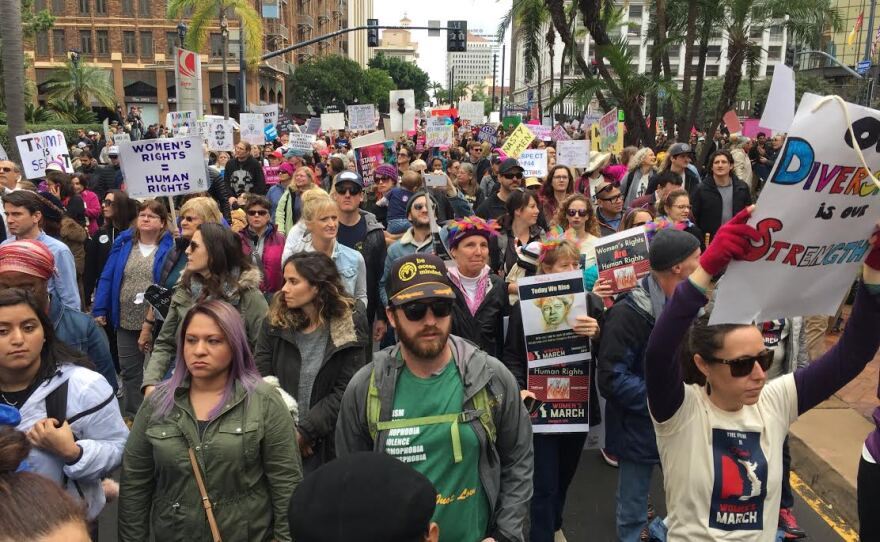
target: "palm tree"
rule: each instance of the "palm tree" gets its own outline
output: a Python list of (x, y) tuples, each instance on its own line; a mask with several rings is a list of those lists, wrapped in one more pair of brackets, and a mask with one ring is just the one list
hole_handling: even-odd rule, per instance
[[(25, 132), (24, 87), (23, 48), (23, 39), (21, 5), (19, 1), (2, 1), (0, 5), (0, 16), (4, 22), (4, 27), (2, 39), (3, 82), (8, 128), (8, 136), (10, 141), (15, 141), (15, 137)], [(18, 159), (17, 145), (10, 145), (9, 154), (14, 160)]]
[(110, 72), (69, 58), (63, 67), (55, 70), (45, 85), (47, 95), (50, 100), (63, 102), (71, 101), (82, 107), (89, 107), (93, 100), (108, 108), (112, 109), (116, 103), (115, 91), (110, 80)]
[[(549, 72), (550, 70), (549, 79), (550, 84), (549, 93), (549, 98), (552, 102), (553, 97), (554, 77), (553, 71), (554, 69), (554, 59), (555, 51), (556, 33), (551, 22), (548, 27), (545, 38), (549, 53)], [(551, 106), (551, 126), (554, 122), (552, 113), (553, 109)], [(539, 81), (539, 85), (541, 85), (542, 81)]]
[[(498, 41), (503, 42), (508, 26), (513, 25), (512, 48), (512, 59), (516, 58), (517, 54), (515, 47), (518, 48), (521, 42), (523, 49), (524, 74), (527, 81), (532, 80), (537, 70), (538, 88), (539, 118), (541, 114), (541, 100), (542, 96), (541, 85), (541, 45), (545, 33), (544, 26), (549, 20), (549, 14), (542, 0), (513, 0), (510, 11), (505, 14), (497, 30)], [(511, 61), (511, 74), (515, 74), (515, 62)], [(512, 84), (511, 94), (514, 90)]]
[[(222, 61), (224, 117), (229, 118), (228, 74), (227, 59), (229, 55), (227, 26), (229, 17), (233, 17), (239, 20), (241, 27), (240, 39), (244, 39), (244, 54), (247, 67), (252, 69), (259, 65), (263, 44), (262, 16), (255, 10), (250, 0), (168, 0), (166, 11), (167, 17), (172, 20), (178, 19), (185, 13), (192, 12), (186, 38), (186, 47), (197, 52), (203, 49), (209, 36), (209, 27), (214, 19), (218, 17), (222, 31), (222, 44), (223, 52)], [(242, 89), (243, 97), (246, 92)]]
[(48, 102), (47, 111), (65, 122), (73, 124), (91, 124), (97, 122), (97, 115), (88, 107), (84, 107), (79, 105), (74, 102), (68, 102), (55, 100)]

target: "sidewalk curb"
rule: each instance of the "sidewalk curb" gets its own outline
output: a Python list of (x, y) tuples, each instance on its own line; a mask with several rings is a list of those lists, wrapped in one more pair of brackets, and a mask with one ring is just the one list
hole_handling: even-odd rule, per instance
[(790, 432), (789, 443), (792, 460), (791, 469), (796, 472), (812, 490), (835, 510), (846, 523), (854, 529), (858, 530), (858, 516), (856, 488), (852, 485), (826, 461), (807, 444)]

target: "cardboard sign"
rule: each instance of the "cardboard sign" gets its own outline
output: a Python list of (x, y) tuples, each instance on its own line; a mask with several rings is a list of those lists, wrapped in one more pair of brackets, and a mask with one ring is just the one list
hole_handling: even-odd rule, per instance
[(311, 154), (313, 151), (313, 145), (316, 140), (316, 136), (311, 134), (291, 133), (288, 140), (288, 148), (297, 150), (304, 154)]
[(551, 141), (551, 127), (546, 125), (536, 124), (534, 125), (527, 125), (537, 139), (544, 141)]
[(321, 119), (317, 117), (310, 117), (306, 123), (304, 133), (309, 134), (316, 135), (320, 132), (321, 128)]
[(122, 132), (116, 134), (112, 137), (112, 141), (114, 145), (118, 145), (125, 142), (130, 142), (131, 140), (130, 134)]
[(263, 131), (264, 123), (261, 113), (241, 113), (239, 117), (240, 129), (240, 139), (253, 145), (261, 145), (265, 144), (265, 135)]
[(166, 115), (165, 127), (171, 128), (173, 134), (177, 135), (182, 132), (184, 127), (186, 127), (186, 134), (192, 134), (195, 127), (195, 123), (197, 119), (197, 115), (195, 111), (176, 111), (174, 112), (168, 112)]
[[(737, 133), (742, 131), (742, 125), (736, 113), (737, 112), (733, 110), (729, 110), (723, 117), (723, 121), (725, 125), (728, 129), (730, 133)], [(659, 123), (661, 119), (658, 118), (658, 131), (659, 129)]]
[(490, 145), (494, 147), (497, 143), (498, 139), (497, 134), (497, 130), (490, 125), (485, 125), (480, 128), (477, 134), (477, 139), (480, 141), (487, 141)]
[(251, 105), (250, 108), (252, 112), (260, 114), (263, 116), (264, 126), (277, 126), (279, 118), (279, 111), (278, 104), (269, 104), (267, 105)]
[(232, 123), (226, 120), (216, 120), (210, 122), (207, 141), (209, 151), (232, 151), (234, 147), (233, 136), (233, 128)]
[(531, 415), (533, 433), (565, 433), (589, 431), (590, 362), (571, 363), (571, 364), (540, 367), (528, 367), (527, 387), (541, 403), (536, 412)]
[(320, 118), (321, 126), (324, 130), (345, 130), (345, 113), (323, 113)]
[(582, 272), (578, 270), (564, 273), (542, 275), (520, 278), (517, 284), (519, 293), (528, 364), (530, 369), (566, 363), (587, 361), (591, 358), (589, 339), (576, 334), (572, 329), (572, 325), (578, 316), (587, 315), (587, 311)]
[(648, 243), (644, 227), (641, 226), (601, 238), (595, 243), (595, 247), (599, 278), (611, 280), (612, 292), (618, 293), (630, 290), (636, 286), (639, 280), (650, 272), (650, 264), (648, 260)]
[(598, 125), (599, 131), (599, 150), (604, 151), (613, 150), (617, 143), (619, 138), (619, 132), (618, 109), (614, 108), (600, 118)]
[(571, 139), (564, 127), (560, 125), (556, 125), (553, 129), (550, 135), (552, 141), (567, 141)]
[(588, 167), (589, 163), (590, 140), (559, 140), (556, 145), (557, 155), (557, 164), (571, 167), (582, 168)]
[[(353, 139), (351, 142), (351, 148), (354, 149), (384, 142), (386, 139), (383, 131), (377, 131)], [(341, 139), (337, 140), (337, 144), (341, 144), (346, 140)]]
[(547, 155), (546, 149), (532, 149), (523, 151), (518, 158), (518, 163), (524, 169), (523, 174), (524, 178), (535, 177), (542, 179), (547, 176), (548, 172)]
[(127, 192), (134, 197), (149, 197), (172, 196), (205, 191), (208, 187), (207, 170), (202, 150), (202, 139), (196, 135), (183, 138), (149, 139), (125, 143), (119, 146), (121, 167), (126, 183)]
[(395, 159), (395, 145), (393, 141), (383, 141), (383, 142), (360, 147), (354, 150), (358, 173), (362, 176), (365, 186), (371, 186), (374, 182), (375, 169), (383, 163), (394, 163)]
[(290, 133), (299, 128), (298, 127), (288, 114), (279, 114), (278, 121), (275, 127), (279, 134), (284, 133)]
[(453, 133), (453, 124), (447, 124), (445, 117), (433, 117), (426, 120), (425, 137), (426, 141), (425, 144), (427, 148), (445, 146), (451, 146), (454, 138)]
[(509, 157), (518, 158), (521, 153), (528, 148), (534, 138), (533, 132), (529, 130), (525, 124), (519, 124), (515, 130), (509, 135), (505, 143), (502, 147), (502, 151)]
[(792, 124), (795, 110), (795, 74), (792, 68), (780, 62), (776, 62), (770, 88), (760, 122), (760, 126), (770, 128), (776, 131), (787, 132)]
[[(413, 90), (395, 90), (389, 92), (389, 109), (390, 131), (394, 134), (403, 133), (412, 129), (415, 123), (416, 104)], [(404, 101), (405, 112), (401, 114), (398, 109), (398, 100), (402, 98)]]
[(463, 101), (459, 103), (459, 107), (458, 107), (460, 118), (468, 121), (473, 124), (481, 124), (483, 121), (485, 108), (484, 101)]
[(761, 234), (761, 241), (753, 241), (746, 261), (731, 263), (719, 284), (710, 324), (763, 322), (792, 316), (834, 314), (850, 287), (864, 259), (870, 251), (869, 238), (880, 215), (879, 188), (870, 179), (853, 147), (856, 143), (862, 148), (868, 167), (873, 171), (880, 171), (880, 154), (876, 151), (880, 136), (880, 112), (853, 104), (846, 104), (858, 142), (852, 142), (843, 110), (839, 103), (831, 101), (814, 110), (821, 97), (811, 94), (804, 94), (782, 149), (749, 221)]
[(196, 123), (195, 128), (193, 133), (186, 135), (196, 135), (200, 136), (203, 140), (207, 141), (209, 137), (211, 122), (210, 120), (197, 120)]
[(21, 160), (22, 168), (26, 179), (35, 179), (45, 177), (45, 167), (50, 163), (58, 163), (66, 173), (73, 173), (69, 150), (63, 132), (55, 129), (41, 132), (20, 135), (15, 138)]
[(370, 131), (376, 129), (376, 112), (374, 104), (364, 104), (360, 105), (352, 105), (347, 107), (348, 115), (348, 129), (354, 131)]

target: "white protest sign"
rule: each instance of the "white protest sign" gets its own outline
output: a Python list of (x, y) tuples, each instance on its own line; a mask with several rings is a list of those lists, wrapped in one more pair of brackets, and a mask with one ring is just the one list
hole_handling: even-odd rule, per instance
[(351, 148), (354, 149), (363, 147), (379, 143), (386, 141), (384, 131), (376, 131), (356, 138), (351, 141)]
[(252, 144), (261, 145), (265, 143), (265, 137), (263, 129), (264, 126), (263, 115), (259, 113), (242, 113), (239, 115), (240, 133), (240, 140)]
[(122, 132), (112, 135), (112, 141), (114, 145), (118, 145), (125, 142), (130, 142), (131, 140), (130, 134)]
[(221, 120), (210, 121), (209, 131), (206, 139), (209, 151), (232, 151), (234, 147), (233, 136), (233, 125), (229, 120)]
[(278, 104), (269, 104), (267, 105), (251, 105), (250, 108), (254, 113), (258, 113), (263, 116), (264, 126), (276, 126), (278, 122), (279, 111)]
[(546, 149), (523, 150), (517, 159), (519, 164), (523, 169), (523, 176), (527, 178), (532, 177), (543, 178), (547, 176), (548, 169), (547, 164), (547, 153)]
[(795, 74), (792, 68), (778, 61), (774, 68), (771, 84), (759, 126), (787, 133), (793, 121), (795, 106)]
[(306, 123), (305, 128), (303, 131), (304, 133), (309, 134), (317, 135), (321, 128), (321, 119), (317, 117), (310, 117)]
[(192, 133), (187, 135), (197, 135), (203, 139), (204, 141), (208, 140), (211, 127), (211, 120), (197, 120), (195, 128)]
[(204, 191), (208, 189), (207, 170), (202, 150), (202, 139), (196, 135), (182, 138), (150, 139), (124, 143), (119, 147), (121, 168), (125, 179), (128, 194), (134, 197), (146, 197), (173, 196)]
[(325, 113), (320, 116), (322, 130), (345, 130), (345, 113)]
[(44, 178), (46, 165), (53, 162), (62, 166), (65, 172), (73, 173), (68, 147), (63, 133), (57, 129), (40, 132), (20, 135), (15, 138), (21, 159), (22, 167), (26, 179)]
[(453, 139), (453, 125), (446, 123), (445, 117), (431, 117), (426, 120), (425, 135), (426, 139), (425, 144), (427, 148), (443, 146), (451, 146)]
[(348, 115), (349, 119), (348, 124), (349, 130), (355, 131), (368, 130), (374, 130), (376, 126), (376, 111), (373, 104), (362, 104), (360, 105), (351, 105), (347, 107)]
[(187, 133), (193, 133), (193, 129), (197, 118), (196, 112), (192, 111), (176, 111), (166, 113), (166, 127), (171, 128), (173, 134), (179, 134), (185, 125), (188, 131)]
[[(395, 90), (389, 92), (389, 101), (390, 129), (392, 133), (403, 133), (414, 129), (415, 117), (416, 110), (414, 92), (413, 90)], [(400, 113), (398, 106), (400, 98), (404, 100), (404, 113)]]
[(288, 148), (298, 150), (310, 154), (313, 150), (313, 144), (316, 140), (316, 136), (312, 134), (294, 133), (289, 133)]
[(109, 119), (105, 118), (102, 122), (102, 129), (105, 141), (110, 143), (112, 140), (111, 136), (112, 136), (109, 125)]
[(553, 129), (550, 135), (553, 141), (563, 141), (570, 140), (571, 138), (564, 127), (560, 125), (556, 125)]
[(537, 125), (527, 125), (527, 128), (532, 131), (532, 132), (537, 139), (545, 141), (550, 141), (552, 128), (547, 125), (535, 124)]
[(589, 166), (589, 158), (590, 140), (560, 140), (556, 142), (557, 158), (557, 164), (571, 167), (584, 168)]
[(484, 117), (484, 101), (461, 101), (458, 107), (459, 113), (459, 117), (469, 121), (473, 124), (482, 124)]
[(6, 150), (2, 147), (4, 146), (0, 145), (0, 160), (8, 160), (8, 156)]
[[(868, 239), (880, 214), (879, 188), (872, 182), (851, 145), (844, 113), (839, 103), (832, 100), (813, 110), (821, 97), (811, 94), (804, 94), (782, 149), (749, 221), (760, 233), (762, 239), (753, 242), (746, 261), (731, 263), (718, 286), (710, 324), (763, 322), (793, 316), (834, 314), (850, 287), (862, 262), (870, 250)], [(871, 171), (880, 171), (880, 153), (875, 149), (880, 137), (880, 112), (852, 104), (846, 104), (859, 145)]]

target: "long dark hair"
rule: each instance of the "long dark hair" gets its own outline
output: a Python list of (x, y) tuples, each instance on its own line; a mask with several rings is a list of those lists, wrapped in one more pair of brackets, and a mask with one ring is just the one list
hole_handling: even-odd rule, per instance
[(114, 212), (111, 222), (114, 228), (119, 231), (123, 231), (129, 228), (135, 220), (139, 211), (137, 201), (130, 198), (127, 193), (121, 190), (115, 189), (108, 192), (114, 196), (112, 207)]
[[(317, 252), (302, 252), (290, 256), (285, 262), (282, 269), (286, 269), (288, 265), (293, 265), (296, 272), (312, 286), (317, 288), (317, 294), (313, 301), (319, 326), (336, 318), (343, 317), (350, 313), (355, 301), (346, 291), (334, 262), (326, 254)], [(297, 330), (307, 327), (310, 322), (303, 309), (289, 309), (285, 303), (283, 291), (278, 291), (273, 298), (268, 317), (272, 326)]]
[(569, 195), (573, 193), (575, 188), (575, 177), (571, 169), (564, 165), (556, 165), (552, 168), (551, 168), (542, 185), (539, 192), (541, 197), (544, 201), (555, 201), (555, 196), (552, 184), (553, 178), (557, 170), (565, 170), (569, 178), (569, 182), (566, 188), (566, 194)]
[(191, 290), (193, 274), (197, 275), (204, 286), (198, 301), (211, 297), (225, 299), (224, 284), (229, 280), (237, 281), (241, 274), (252, 268), (250, 261), (244, 256), (240, 240), (231, 230), (223, 225), (214, 223), (202, 223), (198, 229), (202, 236), (202, 242), (208, 254), (208, 276), (203, 276), (199, 273), (193, 273), (188, 270), (184, 272), (182, 279), (183, 285)]
[(709, 325), (709, 314), (707, 313), (695, 320), (682, 342), (682, 346), (679, 350), (680, 359), (683, 370), (685, 383), (691, 384), (708, 385), (705, 376), (696, 365), (693, 357), (699, 353), (704, 359), (715, 357), (716, 352), (723, 349), (725, 336), (729, 333), (737, 329), (753, 327), (749, 324), (727, 324)]
[(505, 206), (507, 212), (501, 219), (501, 225), (504, 230), (511, 230), (512, 228), (516, 211), (524, 209), (528, 206), (531, 200), (535, 201), (536, 205), (540, 206), (537, 194), (532, 190), (526, 189), (524, 190), (513, 190), (507, 200)]
[(44, 336), (44, 341), (40, 357), (40, 367), (36, 377), (36, 381), (42, 381), (51, 377), (59, 368), (62, 363), (67, 362), (91, 369), (96, 368), (85, 355), (57, 338), (52, 322), (34, 293), (20, 288), (7, 288), (0, 291), (0, 308), (21, 305), (25, 305), (34, 312), (40, 323)]

